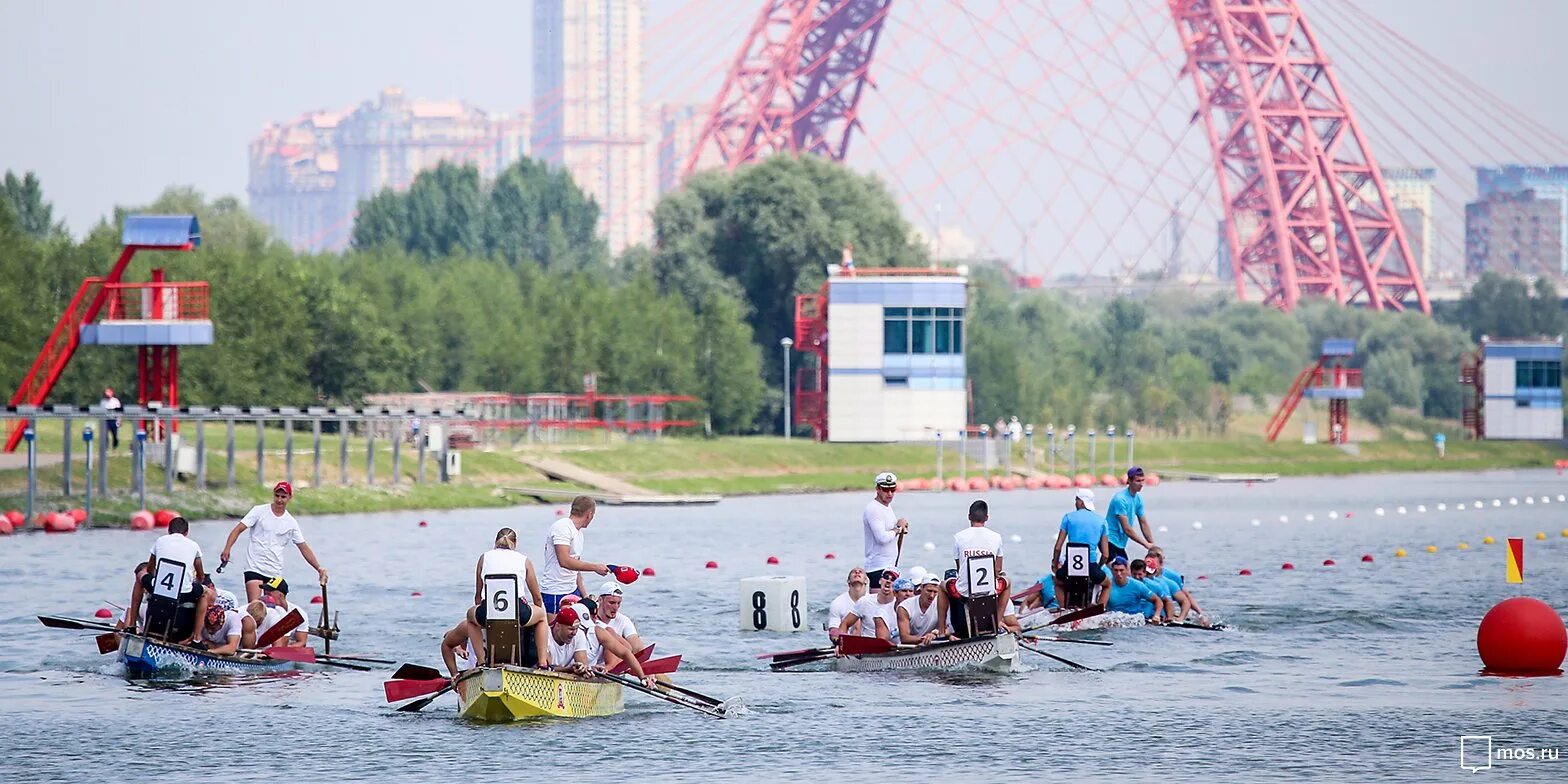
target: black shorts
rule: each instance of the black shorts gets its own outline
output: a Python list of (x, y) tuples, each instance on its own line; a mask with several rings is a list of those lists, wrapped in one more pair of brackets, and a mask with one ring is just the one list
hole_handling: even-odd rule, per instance
[(253, 581), (258, 581), (264, 583), (274, 578), (273, 576), (267, 575), (257, 572), (248, 570), (244, 572), (244, 580), (247, 584)]
[[(182, 604), (190, 604), (195, 605), (202, 597), (205, 591), (203, 586), (193, 584), (192, 589), (179, 595), (177, 603)], [(153, 591), (153, 575), (150, 573), (143, 573), (140, 579), (141, 586), (146, 593), (151, 594)]]
[[(531, 618), (533, 613), (533, 609), (531, 605), (527, 603), (521, 603), (518, 609), (518, 621), (520, 625), (526, 625)], [(484, 602), (475, 606), (475, 616), (477, 623), (482, 626), (487, 623), (487, 606)]]
[[(1100, 565), (1096, 564), (1090, 564), (1088, 579), (1092, 585), (1098, 585), (1104, 581), (1105, 577), (1104, 571)], [(1054, 574), (1056, 580), (1060, 583), (1064, 583), (1068, 580), (1066, 565), (1057, 568)]]
[(1121, 556), (1130, 562), (1132, 559), (1128, 557), (1128, 554), (1126, 550), (1113, 544), (1108, 544), (1110, 558), (1114, 559), (1117, 556)]

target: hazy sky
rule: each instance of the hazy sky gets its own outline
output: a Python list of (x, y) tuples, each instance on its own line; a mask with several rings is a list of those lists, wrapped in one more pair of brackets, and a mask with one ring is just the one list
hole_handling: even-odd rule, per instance
[[(291, 118), (309, 109), (349, 107), (394, 84), (414, 97), (463, 99), (495, 112), (512, 111), (529, 105), (530, 1), (498, 0), (437, 4), (404, 0), (239, 3), (199, 1), (63, 2), (0, 0), (0, 169), (37, 171), (59, 215), (79, 234), (118, 204), (144, 203), (169, 184), (191, 184), (210, 195), (245, 194), (248, 144), (266, 122)], [(1568, 48), (1561, 44), (1568, 27), (1568, 3), (1551, 0), (1368, 0), (1362, 7), (1555, 132), (1568, 136)], [(651, 0), (649, 15), (649, 100), (709, 101), (740, 38), (761, 5), (760, 0)], [(919, 201), (916, 171), (879, 171), (914, 156), (898, 146), (922, 144), (915, 138), (879, 140), (854, 163), (902, 183), (905, 199)], [(960, 5), (954, 0), (895, 0), (888, 36), (911, 37), (917, 28), (911, 15), (967, 15), (987, 2)], [(1007, 14), (1021, 13), (1039, 20), (1082, 12), (1082, 0), (1010, 0)], [(1147, 8), (1148, 41), (1162, 48), (1179, 50), (1162, 0), (1137, 0)], [(867, 96), (867, 105), (898, 99), (898, 46), (889, 39), (883, 91)], [(905, 74), (935, 84), (965, 80), (961, 64), (937, 60), (926, 74)], [(1362, 80), (1378, 78), (1378, 70), (1340, 54), (1342, 67)], [(1191, 113), (1190, 87), (1169, 93), (1173, 112)], [(909, 115), (923, 112), (908, 99), (885, 108)], [(1308, 14), (1346, 0), (1303, 0)], [(1175, 79), (1169, 67), (1160, 67), (1161, 78)], [(983, 227), (964, 225), (969, 234), (985, 233)], [(945, 217), (961, 211), (948, 203)]]

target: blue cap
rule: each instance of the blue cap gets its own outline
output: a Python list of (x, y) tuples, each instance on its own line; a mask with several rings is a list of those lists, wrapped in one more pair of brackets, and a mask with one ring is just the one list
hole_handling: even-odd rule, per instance
[(915, 583), (908, 577), (899, 577), (893, 584), (892, 588), (895, 590), (915, 590)]
[(1114, 564), (1118, 564), (1127, 565), (1128, 561), (1126, 557), (1121, 555), (1116, 555), (1111, 559), (1110, 563), (1114, 565)]
[(1128, 468), (1126, 474), (1129, 478), (1135, 476), (1142, 476), (1145, 472), (1141, 467), (1133, 466)]

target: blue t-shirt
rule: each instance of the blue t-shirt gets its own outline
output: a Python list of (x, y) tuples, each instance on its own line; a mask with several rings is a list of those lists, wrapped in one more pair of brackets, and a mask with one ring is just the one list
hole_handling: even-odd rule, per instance
[(1106, 611), (1136, 614), (1140, 614), (1147, 618), (1153, 617), (1154, 607), (1150, 600), (1154, 596), (1149, 587), (1134, 579), (1128, 578), (1126, 585), (1117, 585), (1113, 578)]
[(1038, 583), (1041, 587), (1041, 598), (1043, 601), (1043, 607), (1048, 608), (1055, 608), (1057, 605), (1055, 596), (1054, 579), (1050, 573), (1038, 579)]
[(1172, 594), (1184, 588), (1184, 579), (1182, 575), (1167, 566), (1160, 572), (1160, 577), (1171, 586)]
[[(1162, 599), (1171, 599), (1173, 593), (1171, 584), (1162, 578), (1146, 574), (1141, 581), (1151, 592)], [(1129, 578), (1133, 581), (1139, 581), (1135, 578)]]
[(1146, 512), (1141, 494), (1134, 495), (1124, 487), (1113, 496), (1108, 506), (1105, 521), (1108, 531), (1109, 544), (1125, 550), (1129, 538), (1117, 516), (1125, 516), (1129, 525), (1138, 525), (1138, 516)]
[(1058, 530), (1067, 532), (1067, 543), (1086, 544), (1091, 548), (1091, 557), (1097, 561), (1099, 557), (1098, 547), (1101, 536), (1108, 534), (1106, 521), (1087, 509), (1077, 509), (1063, 516)]

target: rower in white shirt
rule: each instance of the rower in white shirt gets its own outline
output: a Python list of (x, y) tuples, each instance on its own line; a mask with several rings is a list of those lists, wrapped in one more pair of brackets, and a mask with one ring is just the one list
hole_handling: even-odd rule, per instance
[(626, 643), (628, 650), (634, 654), (642, 650), (645, 646), (632, 619), (623, 611), (624, 589), (616, 581), (606, 581), (597, 590), (593, 597), (596, 602), (593, 618), (597, 624), (607, 627)]
[(292, 647), (308, 647), (308, 616), (303, 608), (288, 599), (289, 586), (282, 577), (272, 577), (261, 586), (263, 591), (262, 601), (269, 606), (266, 618), (256, 634), (261, 635), (288, 616), (292, 612), (297, 612), (304, 621), (287, 637), (287, 641), (279, 640), (276, 644)]
[(918, 593), (900, 602), (897, 608), (900, 642), (904, 644), (925, 645), (937, 640), (938, 614), (938, 597), (941, 585), (941, 578), (934, 574), (928, 574), (921, 580)]
[[(256, 624), (249, 615), (235, 610), (227, 610), (215, 604), (207, 610), (200, 636), (200, 645), (205, 647), (207, 652), (218, 655), (234, 655), (244, 647), (254, 646)], [(245, 644), (248, 635), (249, 646)]]
[[(989, 516), (987, 502), (978, 499), (971, 504), (968, 515), (970, 525), (953, 536), (953, 555), (955, 568), (947, 572), (947, 579), (958, 597), (965, 600), (965, 613), (989, 613), (1001, 623), (995, 624), (1000, 629), (1004, 623), (1010, 603), (1009, 588), (1004, 574), (1002, 538), (1000, 534), (986, 527)], [(968, 637), (969, 624), (956, 624), (955, 617), (950, 617), (948, 595), (944, 592), (939, 594), (938, 635)]]
[[(865, 568), (855, 567), (850, 570), (846, 579), (847, 590), (834, 599), (830, 604), (828, 611), (827, 630), (830, 641), (836, 643), (840, 633), (840, 625), (845, 615), (853, 611), (857, 602), (868, 593), (869, 580)], [(859, 622), (848, 631), (854, 635), (862, 635)]]
[(874, 637), (896, 643), (893, 636), (898, 628), (896, 611), (897, 599), (893, 585), (900, 576), (893, 567), (881, 570), (881, 579), (877, 591), (861, 598), (853, 610), (844, 617), (839, 626), (840, 636), (849, 634), (849, 630), (856, 622), (862, 627), (861, 636)]
[[(189, 605), (195, 607), (192, 614), (177, 613), (170, 641), (182, 643), (193, 643), (197, 640), (201, 625), (212, 597), (202, 584), (205, 576), (201, 547), (188, 536), (189, 524), (185, 518), (176, 516), (170, 520), (167, 534), (160, 537), (151, 546), (145, 570), (141, 572), (133, 589), (129, 612), (128, 628), (136, 628), (137, 615), (141, 610), (144, 597), (156, 593), (178, 592), (177, 604), (182, 607)], [(160, 573), (160, 561), (170, 561), (179, 566), (165, 569)], [(155, 590), (154, 579), (163, 581)]]

